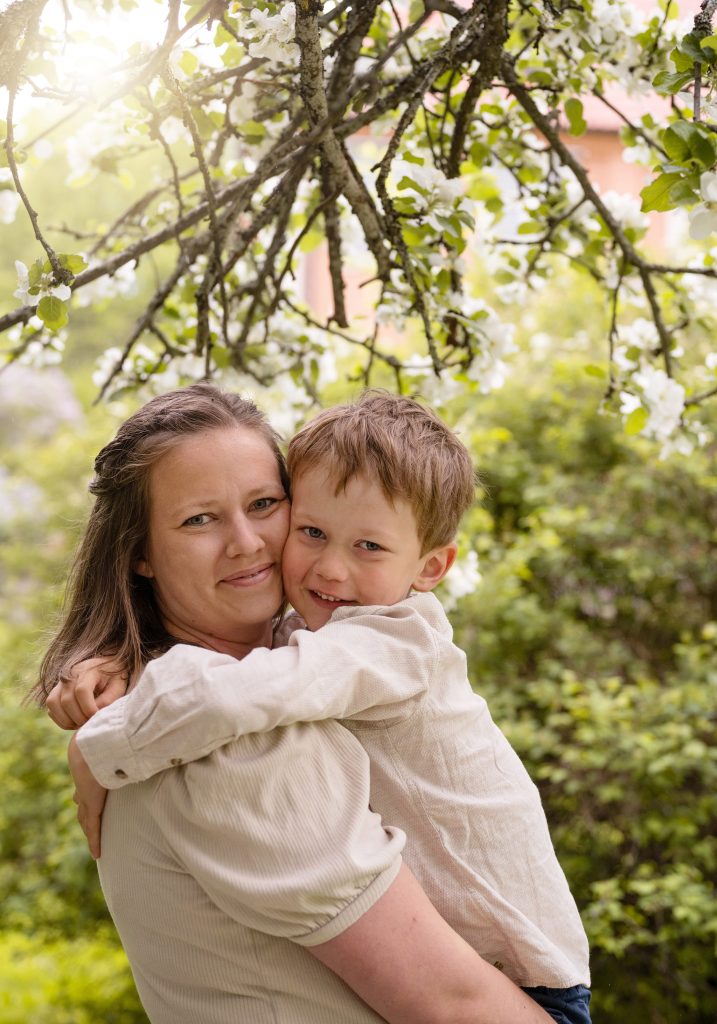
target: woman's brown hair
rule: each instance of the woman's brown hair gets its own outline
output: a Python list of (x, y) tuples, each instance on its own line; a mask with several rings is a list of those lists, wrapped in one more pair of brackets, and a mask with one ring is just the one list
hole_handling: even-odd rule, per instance
[(133, 567), (145, 551), (149, 516), (149, 475), (157, 459), (188, 436), (212, 430), (241, 427), (257, 431), (274, 452), (284, 488), (289, 493), (288, 478), (277, 435), (255, 404), (205, 381), (153, 398), (125, 421), (114, 438), (99, 453), (94, 463), (95, 474), (89, 486), (95, 501), (68, 580), (63, 623), (44, 656), (31, 698), (43, 705), (55, 683), (79, 661), (110, 651), (134, 678), (149, 659), (167, 649), (173, 642), (162, 623), (150, 581), (136, 573)]

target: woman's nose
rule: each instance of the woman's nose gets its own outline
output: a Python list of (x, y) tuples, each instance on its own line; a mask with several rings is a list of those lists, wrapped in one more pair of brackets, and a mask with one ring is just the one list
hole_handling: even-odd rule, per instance
[(255, 553), (265, 546), (264, 540), (256, 530), (253, 523), (245, 515), (238, 515), (231, 520), (227, 541), (227, 554), (232, 557), (243, 555), (250, 555)]

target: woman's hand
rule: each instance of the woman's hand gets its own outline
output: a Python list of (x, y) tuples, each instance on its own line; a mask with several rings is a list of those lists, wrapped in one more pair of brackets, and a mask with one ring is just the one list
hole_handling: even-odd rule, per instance
[(72, 736), (68, 750), (68, 760), (75, 787), (73, 798), (78, 807), (77, 818), (86, 837), (91, 855), (95, 859), (100, 858), (100, 843), (101, 817), (108, 791), (98, 783), (92, 774), (78, 746), (76, 736)]
[(101, 708), (106, 707), (125, 694), (128, 688), (128, 675), (124, 667), (110, 656), (105, 656), (88, 659), (73, 666), (69, 674), (57, 683), (48, 696), (46, 704), (49, 716), (61, 728), (70, 730), (78, 728), (84, 724)]

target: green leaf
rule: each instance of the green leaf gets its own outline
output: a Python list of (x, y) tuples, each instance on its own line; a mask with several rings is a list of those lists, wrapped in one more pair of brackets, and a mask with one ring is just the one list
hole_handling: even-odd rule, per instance
[(80, 254), (58, 254), (58, 258), (61, 266), (69, 271), (74, 275), (87, 268), (88, 264)]
[[(42, 259), (36, 259), (29, 268), (28, 277), (30, 287), (36, 287), (40, 284), (45, 268)], [(47, 260), (48, 272), (52, 268)]]
[(682, 128), (688, 123), (685, 122), (679, 122), (674, 125), (667, 128), (663, 133), (662, 141), (665, 149), (670, 159), (680, 163), (688, 159), (690, 154), (690, 148), (689, 143)]
[(66, 304), (62, 301), (54, 296), (44, 296), (40, 301), (37, 308), (37, 314), (40, 318), (50, 330), (57, 331), (68, 323), (69, 319)]
[(700, 46), (703, 50), (707, 48), (711, 48), (713, 50), (717, 50), (717, 35), (710, 35), (700, 40)]
[(417, 183), (405, 175), (397, 184), (397, 189), (402, 190), (409, 189), (419, 193), (423, 196), (427, 196), (428, 194), (427, 190), (423, 188)]
[(320, 227), (316, 226), (312, 226), (302, 238), (299, 244), (299, 250), (303, 253), (308, 253), (314, 251), (324, 240), (324, 234)]
[(638, 434), (644, 429), (649, 417), (647, 410), (642, 407), (638, 407), (631, 412), (628, 416), (625, 423), (625, 431), (630, 436), (634, 436)]
[(407, 162), (421, 166), (425, 164), (424, 158), (410, 152), (411, 151), (407, 151), (402, 154), (402, 159)]
[(696, 62), (706, 62), (706, 57), (701, 47), (701, 37), (695, 33), (688, 33), (680, 42), (678, 45), (679, 52), (690, 57)]
[(183, 72), (188, 76), (191, 76), (197, 68), (199, 62), (197, 56), (189, 50), (185, 50), (178, 63)]
[(478, 139), (472, 145), (470, 151), (470, 159), (476, 167), (481, 167), (492, 160), (492, 155), (490, 147)]
[(641, 208), (643, 212), (657, 211), (663, 212), (673, 208), (675, 204), (671, 198), (670, 191), (673, 186), (682, 181), (682, 175), (678, 173), (662, 173), (652, 183), (641, 190), (640, 194), (642, 198)]
[(231, 364), (231, 352), (225, 347), (216, 345), (212, 347), (211, 356), (214, 363), (219, 369), (227, 369)]
[(579, 136), (584, 134), (588, 126), (583, 115), (583, 104), (579, 99), (571, 98), (565, 101), (564, 107), (565, 113), (569, 123), (571, 136)]
[(409, 247), (415, 247), (423, 244), (429, 233), (426, 229), (419, 227), (408, 222), (403, 225), (403, 236), (406, 243)]
[(249, 139), (262, 140), (266, 134), (266, 128), (262, 123), (252, 120), (248, 120), (238, 127), (240, 132)]
[(704, 169), (709, 169), (714, 165), (717, 155), (712, 137), (704, 133), (699, 126), (692, 122), (681, 120), (669, 126), (662, 134), (662, 141), (669, 158), (673, 161), (679, 163), (685, 163), (694, 160)]
[(673, 95), (677, 93), (686, 85), (694, 80), (694, 75), (692, 72), (674, 73), (663, 71), (657, 74), (653, 80), (653, 85), (657, 93), (661, 95)]
[(590, 364), (586, 365), (584, 369), (586, 374), (592, 377), (603, 379), (606, 377), (606, 371), (601, 367), (594, 364)]
[(676, 47), (670, 54), (670, 58), (676, 69), (676, 71), (681, 73), (688, 72), (693, 73), (694, 69), (694, 59), (691, 57), (683, 53)]

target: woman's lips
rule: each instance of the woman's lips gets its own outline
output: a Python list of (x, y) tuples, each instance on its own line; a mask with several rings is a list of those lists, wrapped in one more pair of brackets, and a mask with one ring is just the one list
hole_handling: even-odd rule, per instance
[(223, 578), (220, 582), (236, 588), (248, 588), (259, 584), (263, 582), (273, 574), (275, 567), (274, 563), (261, 566), (255, 568), (243, 570), (230, 576)]

